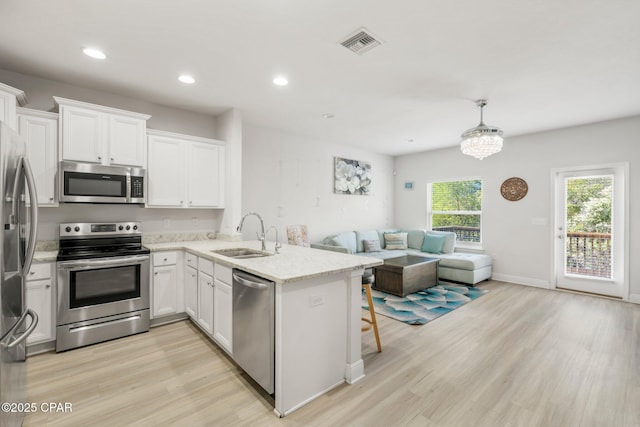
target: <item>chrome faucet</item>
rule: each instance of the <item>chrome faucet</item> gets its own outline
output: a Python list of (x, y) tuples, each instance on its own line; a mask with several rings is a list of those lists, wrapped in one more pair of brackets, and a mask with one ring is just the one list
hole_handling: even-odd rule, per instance
[(276, 234), (275, 245), (274, 254), (279, 254), (279, 250), (282, 246), (281, 245), (279, 242), (278, 231), (277, 227), (273, 226), (271, 226), (267, 229), (266, 233), (267, 233), (272, 229), (274, 229)]
[(241, 232), (243, 227), (244, 222), (247, 216), (255, 216), (259, 219), (260, 223), (261, 230), (261, 234), (256, 233), (258, 237), (258, 241), (259, 239), (261, 241), (261, 245), (262, 251), (266, 251), (265, 234), (264, 224), (263, 220), (259, 214), (254, 212), (249, 212), (244, 215), (237, 229), (238, 232)]

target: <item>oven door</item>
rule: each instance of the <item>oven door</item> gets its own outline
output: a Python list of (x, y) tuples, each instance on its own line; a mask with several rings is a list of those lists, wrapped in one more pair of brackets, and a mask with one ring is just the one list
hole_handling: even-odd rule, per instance
[(149, 309), (149, 270), (150, 266), (149, 255), (127, 256), (58, 262), (58, 295), (57, 326), (61, 325), (140, 310)]

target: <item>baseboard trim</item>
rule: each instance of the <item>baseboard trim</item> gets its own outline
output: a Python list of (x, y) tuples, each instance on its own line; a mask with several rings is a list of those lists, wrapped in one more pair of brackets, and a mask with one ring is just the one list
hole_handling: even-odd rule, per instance
[(182, 312), (183, 313), (179, 313), (163, 316), (150, 319), (150, 327), (155, 327), (187, 319), (189, 318), (186, 313)]
[(640, 294), (630, 294), (629, 297), (628, 302), (634, 303), (636, 304), (640, 304)]
[(549, 282), (545, 280), (535, 279), (526, 277), (510, 275), (498, 273), (493, 272), (491, 280), (502, 281), (522, 285), (546, 289), (551, 289), (551, 286)]
[(364, 363), (361, 358), (353, 363), (346, 365), (345, 370), (345, 379), (348, 384), (352, 384), (365, 377), (364, 370)]
[(52, 339), (51, 341), (47, 341), (34, 344), (30, 344), (26, 346), (26, 355), (31, 356), (42, 353), (46, 352), (55, 351), (55, 347), (56, 341)]

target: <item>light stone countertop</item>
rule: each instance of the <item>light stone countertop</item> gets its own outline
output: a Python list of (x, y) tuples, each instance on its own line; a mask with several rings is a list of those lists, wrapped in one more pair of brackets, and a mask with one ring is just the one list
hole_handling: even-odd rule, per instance
[(58, 254), (58, 250), (55, 250), (51, 251), (37, 251), (35, 252), (33, 261), (36, 262), (55, 262)]
[[(203, 240), (201, 241), (188, 241), (151, 244), (145, 244), (152, 252), (178, 250), (185, 250), (200, 257), (206, 258), (233, 268), (237, 268), (275, 282), (284, 284), (326, 275), (374, 267), (384, 263), (381, 259), (346, 254), (335, 252), (284, 244), (277, 255), (246, 259), (234, 259), (211, 252), (215, 250), (233, 248), (247, 248), (260, 250), (260, 241), (243, 241)], [(267, 242), (268, 252), (273, 252), (274, 242)]]

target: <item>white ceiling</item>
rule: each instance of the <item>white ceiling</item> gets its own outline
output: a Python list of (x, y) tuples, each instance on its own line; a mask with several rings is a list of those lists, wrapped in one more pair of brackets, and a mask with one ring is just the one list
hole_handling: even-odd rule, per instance
[[(0, 68), (215, 115), (233, 106), (239, 110), (245, 121), (394, 155), (456, 145), (462, 132), (478, 123), (480, 113), (472, 101), (483, 96), (489, 99), (484, 121), (505, 130), (505, 145), (515, 135), (640, 114), (640, 1), (636, 0), (266, 0), (113, 0), (105, 1), (39, 0), (3, 0), (0, 4)], [(359, 57), (338, 42), (363, 26), (386, 43)], [(109, 57), (104, 61), (91, 60), (80, 52), (84, 46), (101, 47)], [(177, 82), (178, 73), (189, 72), (198, 80), (191, 87)], [(290, 85), (276, 88), (270, 80), (279, 73), (289, 76)], [(323, 112), (336, 115), (331, 119), (322, 118)]]

